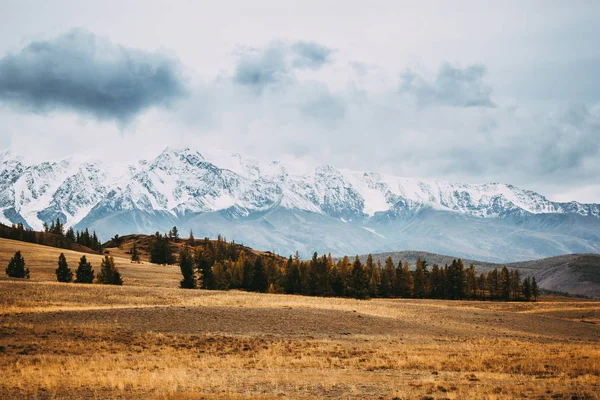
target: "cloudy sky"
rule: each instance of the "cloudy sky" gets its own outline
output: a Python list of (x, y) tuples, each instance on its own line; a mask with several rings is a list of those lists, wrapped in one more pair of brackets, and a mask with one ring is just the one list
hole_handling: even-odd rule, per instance
[(0, 0), (0, 149), (9, 148), (31, 161), (80, 153), (107, 160), (151, 157), (167, 146), (197, 148), (201, 153), (217, 148), (266, 160), (279, 159), (298, 172), (325, 163), (342, 168), (379, 171), (403, 176), (472, 182), (505, 182), (536, 190), (555, 200), (600, 201), (600, 1), (498, 1), (489, 6), (480, 1), (305, 1), (296, 3), (281, 1), (56, 1)]

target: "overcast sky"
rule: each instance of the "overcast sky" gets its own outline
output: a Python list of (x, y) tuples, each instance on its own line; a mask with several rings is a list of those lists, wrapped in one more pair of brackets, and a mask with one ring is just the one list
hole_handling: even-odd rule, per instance
[(376, 171), (403, 176), (472, 182), (505, 182), (538, 191), (556, 201), (600, 202), (600, 1), (497, 1), (493, 6), (480, 1), (306, 1), (294, 3), (286, 1), (52, 1), (0, 0), (0, 148), (10, 148), (30, 161), (81, 153), (108, 160), (153, 157), (166, 146), (195, 148), (201, 152), (218, 148), (266, 160), (279, 159), (298, 172), (325, 163), (341, 168)]

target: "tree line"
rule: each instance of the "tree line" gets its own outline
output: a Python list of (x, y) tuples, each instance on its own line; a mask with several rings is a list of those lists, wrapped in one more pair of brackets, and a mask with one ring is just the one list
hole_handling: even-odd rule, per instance
[(21, 223), (15, 224), (11, 226), (0, 224), (0, 237), (15, 240), (66, 249), (73, 249), (75, 243), (82, 245), (96, 251), (101, 252), (102, 248), (101, 242), (95, 232), (90, 233), (87, 228), (83, 231), (74, 231), (72, 227), (68, 228), (66, 232), (63, 225), (58, 218), (57, 220), (49, 225), (45, 223), (43, 232), (38, 232), (26, 227)]
[(380, 261), (375, 262), (370, 254), (363, 265), (357, 255), (352, 263), (347, 255), (335, 263), (330, 255), (319, 255), (315, 252), (310, 261), (301, 260), (298, 253), (286, 259), (271, 253), (245, 252), (220, 237), (215, 241), (186, 242), (179, 256), (179, 265), (183, 278), (180, 283), (180, 287), (224, 290), (235, 289), (263, 292), (298, 294), (312, 296), (324, 296), (347, 297), (362, 299), (382, 297), (449, 299), (510, 300), (538, 300), (539, 288), (534, 277), (522, 280), (518, 270), (509, 270), (506, 266), (477, 275), (473, 264), (466, 268), (461, 258), (443, 266), (435, 264), (430, 268), (425, 260), (418, 259), (414, 270), (410, 269), (407, 262), (395, 264), (389, 256), (383, 266)]

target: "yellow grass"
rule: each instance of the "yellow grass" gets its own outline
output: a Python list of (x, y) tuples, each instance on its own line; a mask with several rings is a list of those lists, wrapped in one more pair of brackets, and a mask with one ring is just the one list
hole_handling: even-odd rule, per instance
[[(344, 299), (178, 289), (179, 269), (147, 264), (136, 265), (123, 258), (114, 258), (126, 281), (123, 287), (55, 283), (54, 270), (60, 250), (0, 239), (0, 267), (20, 248), (33, 275), (31, 281), (0, 278), (0, 398), (82, 398), (273, 399), (278, 398), (409, 399), (600, 398), (600, 329), (597, 323), (600, 312), (599, 302), (550, 297), (536, 303), (459, 302), (427, 300), (382, 300), (360, 301)], [(72, 268), (81, 254), (65, 252)], [(98, 269), (100, 256), (87, 256)]]

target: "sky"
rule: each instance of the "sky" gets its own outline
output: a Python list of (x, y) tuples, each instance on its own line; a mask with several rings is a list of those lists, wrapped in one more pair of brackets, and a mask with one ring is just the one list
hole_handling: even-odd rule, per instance
[(249, 155), (263, 161), (280, 160), (294, 173), (304, 173), (319, 164), (412, 177), (473, 183), (502, 182), (537, 191), (556, 201), (600, 202), (600, 1), (500, 1), (490, 5), (480, 1), (251, 1), (63, 1), (0, 0), (0, 149), (10, 149), (32, 162), (80, 154), (113, 162), (155, 157), (165, 147), (193, 147), (202, 153), (217, 149)]

